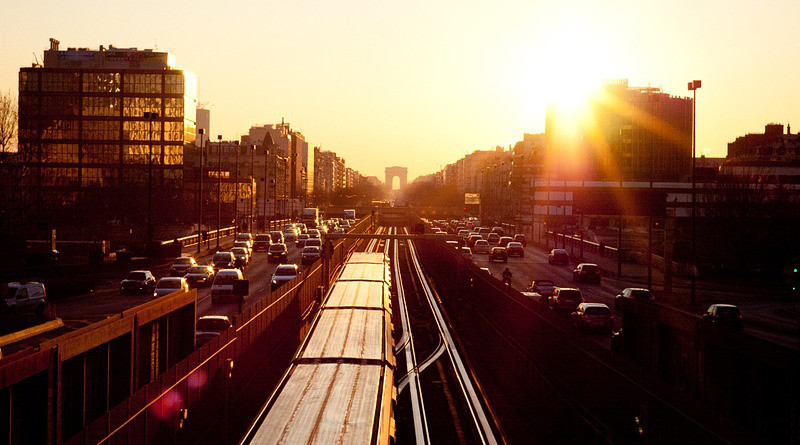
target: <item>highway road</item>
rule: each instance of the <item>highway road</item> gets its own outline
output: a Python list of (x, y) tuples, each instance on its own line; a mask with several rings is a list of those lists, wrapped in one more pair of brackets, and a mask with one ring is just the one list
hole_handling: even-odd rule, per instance
[[(56, 302), (56, 314), (64, 320), (65, 324), (77, 327), (98, 321), (119, 313), (131, 307), (150, 301), (152, 297), (140, 294), (121, 295), (119, 291), (119, 283), (124, 277), (120, 276), (118, 280), (106, 282), (90, 293)], [(244, 277), (250, 281), (250, 295), (245, 300), (243, 307), (247, 308), (259, 299), (268, 297), (270, 290), (271, 277), (278, 263), (267, 263), (267, 252), (254, 252), (249, 265), (243, 271)], [(227, 315), (231, 317), (239, 312), (239, 305), (235, 303), (223, 303), (211, 304), (210, 287), (199, 287), (197, 298), (197, 316), (210, 315)], [(302, 272), (310, 266), (300, 264), (300, 253), (302, 249), (295, 247), (294, 242), (288, 243), (289, 263), (298, 263)], [(169, 275), (169, 266), (161, 266), (151, 270), (157, 279)], [(195, 258), (199, 264), (205, 264), (210, 262), (213, 253)], [(224, 240), (221, 251), (230, 246), (232, 240)]]

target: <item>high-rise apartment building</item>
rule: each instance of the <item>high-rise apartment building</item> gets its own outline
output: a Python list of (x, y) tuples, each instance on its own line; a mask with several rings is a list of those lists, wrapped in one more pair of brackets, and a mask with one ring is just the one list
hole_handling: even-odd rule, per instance
[(21, 157), (29, 172), (25, 179), (25, 199), (34, 223), (41, 227), (58, 228), (70, 226), (104, 228), (109, 221), (141, 227), (147, 213), (147, 188), (152, 184), (154, 222), (176, 222), (183, 217), (183, 178), (184, 144), (194, 144), (197, 82), (192, 74), (177, 67), (170, 53), (132, 48), (101, 47), (97, 50), (78, 48), (59, 49), (59, 41), (52, 39), (50, 48), (44, 52), (44, 64), (19, 69), (19, 148)]

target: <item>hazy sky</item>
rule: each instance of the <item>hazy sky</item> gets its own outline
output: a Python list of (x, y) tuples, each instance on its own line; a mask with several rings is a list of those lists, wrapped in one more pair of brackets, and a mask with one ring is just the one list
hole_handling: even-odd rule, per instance
[(62, 46), (96, 48), (100, 45), (164, 49), (175, 54), (178, 65), (198, 75), (200, 100), (210, 103), (213, 133), (229, 138), (245, 133), (252, 124), (274, 123), (284, 117), (312, 143), (337, 152), (349, 165), (365, 174), (383, 176), (384, 166), (407, 165), (411, 177), (432, 172), (473, 150), (514, 143), (525, 132), (543, 132), (545, 101), (561, 94), (568, 84), (583, 88), (604, 78), (628, 78), (632, 84), (659, 86), (672, 95), (687, 95), (686, 82), (702, 78), (704, 87), (698, 92), (698, 148), (711, 156), (725, 156), (728, 142), (747, 132), (762, 131), (765, 122), (795, 122), (800, 131), (800, 28), (800, 0), (539, 1), (332, 1), (143, 1), (129, 2), (40, 0), (36, 1), (2, 0), (0, 38), (0, 90), (16, 90), (18, 68), (29, 64), (47, 48), (49, 36), (60, 40)]

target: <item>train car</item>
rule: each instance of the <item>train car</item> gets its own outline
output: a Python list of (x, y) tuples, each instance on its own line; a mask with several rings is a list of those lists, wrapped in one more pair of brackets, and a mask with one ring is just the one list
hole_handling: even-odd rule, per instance
[(391, 314), (391, 300), (388, 271), (388, 259), (384, 253), (374, 254), (353, 253), (325, 299), (307, 337), (295, 356), (292, 365), (258, 416), (241, 443), (246, 444), (308, 443), (389, 444), (394, 440), (394, 426), (393, 410), (396, 399), (396, 389), (394, 385), (394, 359)]

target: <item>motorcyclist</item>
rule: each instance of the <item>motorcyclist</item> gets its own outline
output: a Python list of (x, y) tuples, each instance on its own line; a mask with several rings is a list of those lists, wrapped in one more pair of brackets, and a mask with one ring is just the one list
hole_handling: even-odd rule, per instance
[(508, 267), (506, 267), (502, 273), (502, 280), (503, 284), (511, 285), (511, 279), (513, 275), (511, 271), (510, 271)]

